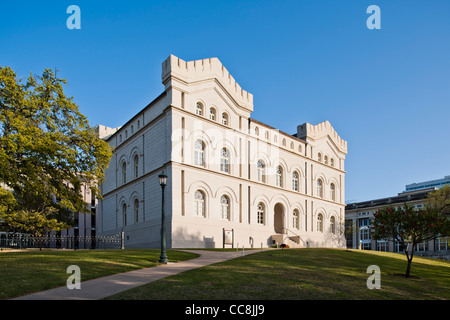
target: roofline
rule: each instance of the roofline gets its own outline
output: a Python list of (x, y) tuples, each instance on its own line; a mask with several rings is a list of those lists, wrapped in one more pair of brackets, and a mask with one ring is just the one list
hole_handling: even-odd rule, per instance
[(162, 93), (145, 107), (141, 110), (135, 115), (131, 118), (124, 124), (113, 134), (106, 139), (105, 141), (109, 142), (110, 140), (120, 132), (121, 132), (123, 128), (124, 128), (130, 123), (133, 121), (142, 113), (153, 106), (154, 104), (167, 95), (167, 92), (165, 91)]
[(420, 200), (425, 198), (431, 192), (436, 189), (427, 189), (420, 192), (408, 194), (406, 193), (397, 195), (397, 196), (383, 198), (352, 203), (346, 205), (346, 210), (352, 210), (362, 208), (382, 206), (390, 205), (396, 203), (402, 203), (408, 201)]
[(295, 136), (287, 133), (271, 126), (257, 120), (250, 117), (249, 119), (250, 121), (263, 126), (267, 128), (272, 130), (276, 130), (280, 133), (287, 136), (287, 137), (292, 138), (296, 140), (305, 144), (307, 144), (307, 142), (306, 141)]

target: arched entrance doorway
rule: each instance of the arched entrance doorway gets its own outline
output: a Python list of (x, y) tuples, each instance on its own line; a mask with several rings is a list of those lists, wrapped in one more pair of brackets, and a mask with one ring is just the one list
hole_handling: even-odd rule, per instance
[(277, 203), (274, 208), (274, 230), (276, 234), (283, 234), (284, 232), (284, 214), (285, 210), (283, 205), (281, 203)]

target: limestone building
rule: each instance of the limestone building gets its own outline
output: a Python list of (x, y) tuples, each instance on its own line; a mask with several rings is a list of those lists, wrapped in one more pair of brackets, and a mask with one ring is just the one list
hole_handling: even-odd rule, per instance
[(307, 123), (299, 125), (295, 134), (287, 134), (252, 118), (254, 96), (242, 89), (217, 58), (186, 62), (172, 55), (162, 65), (162, 82), (165, 88), (161, 94), (141, 111), (119, 128), (100, 127), (101, 136), (114, 148), (114, 154), (106, 173), (106, 181), (101, 187), (103, 198), (98, 204), (96, 229), (99, 236), (125, 232), (125, 248), (141, 247), (156, 248), (160, 246), (161, 212), (162, 193), (157, 176), (163, 172), (168, 175), (168, 183), (165, 189), (165, 201), (167, 244), (169, 248), (215, 247), (263, 247), (285, 243), (293, 247), (345, 247), (343, 231), (345, 208), (345, 176), (344, 165), (348, 142), (341, 139), (328, 121), (315, 125)]

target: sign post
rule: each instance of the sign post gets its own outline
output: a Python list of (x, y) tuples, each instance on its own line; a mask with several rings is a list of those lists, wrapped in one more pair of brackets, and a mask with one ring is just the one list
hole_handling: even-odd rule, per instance
[(223, 248), (227, 247), (225, 246), (227, 245), (231, 245), (232, 248), (234, 248), (234, 229), (230, 230), (225, 230), (225, 228), (223, 228)]

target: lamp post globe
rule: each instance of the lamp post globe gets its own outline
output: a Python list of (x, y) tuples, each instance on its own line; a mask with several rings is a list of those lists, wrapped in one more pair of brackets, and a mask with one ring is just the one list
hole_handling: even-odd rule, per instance
[(161, 174), (158, 176), (160, 185), (163, 189), (167, 184), (167, 182), (168, 176), (164, 174), (164, 173), (163, 171), (162, 174)]

